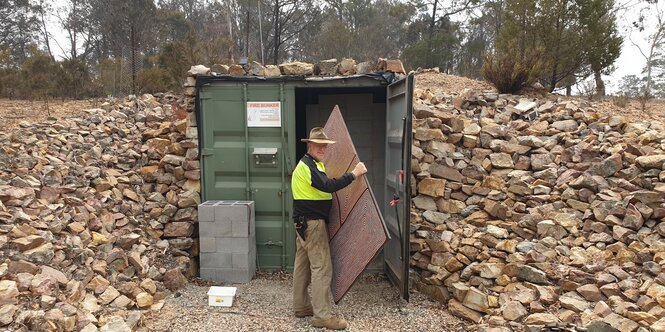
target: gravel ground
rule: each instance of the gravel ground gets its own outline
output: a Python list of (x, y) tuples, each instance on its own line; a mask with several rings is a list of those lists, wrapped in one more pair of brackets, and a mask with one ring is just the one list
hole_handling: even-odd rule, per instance
[[(208, 286), (199, 286), (192, 283), (167, 299), (165, 305), (160, 312), (144, 320), (144, 326), (138, 331), (323, 331), (308, 325), (311, 317), (299, 319), (293, 316), (291, 292), (291, 275), (285, 273), (260, 275), (247, 284), (232, 285), (238, 287), (232, 307), (208, 307), (207, 299)], [(396, 290), (384, 276), (363, 276), (356, 283), (338, 305), (334, 307), (334, 314), (348, 320), (350, 324), (348, 331), (462, 331), (465, 323), (450, 314), (441, 304), (427, 300), (423, 295), (412, 291), (409, 304), (400, 299)]]

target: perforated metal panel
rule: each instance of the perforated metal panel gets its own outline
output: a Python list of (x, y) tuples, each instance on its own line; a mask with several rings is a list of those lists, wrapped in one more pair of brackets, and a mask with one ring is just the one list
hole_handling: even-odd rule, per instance
[[(366, 177), (362, 177), (343, 189), (333, 194), (333, 206), (328, 227), (333, 268), (332, 292), (335, 303), (339, 302), (372, 260), (380, 251), (389, 238), (387, 230)], [(328, 147), (324, 161), (328, 177), (337, 177), (353, 169), (358, 162), (357, 153), (339, 109), (336, 105), (325, 126), (326, 135), (338, 142)]]

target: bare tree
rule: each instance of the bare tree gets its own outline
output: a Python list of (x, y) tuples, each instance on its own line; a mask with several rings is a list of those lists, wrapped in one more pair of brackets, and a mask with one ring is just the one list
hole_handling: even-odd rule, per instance
[(309, 26), (319, 13), (319, 9), (314, 0), (271, 0), (272, 16), (271, 18), (272, 22), (271, 41), (268, 47), (272, 49), (273, 64), (278, 64), (282, 57), (280, 52), (288, 45), (294, 42), (297, 36), (302, 32), (309, 27)]
[[(644, 98), (647, 99), (652, 96), (653, 76), (656, 71), (665, 69), (664, 57), (663, 53), (665, 46), (665, 13), (663, 9), (659, 7), (656, 1), (649, 10), (654, 15), (655, 23), (653, 30), (648, 39), (648, 49), (645, 50), (635, 42), (633, 41), (632, 36), (629, 36), (631, 43), (635, 46), (646, 61), (644, 72), (646, 74), (644, 92)], [(643, 22), (643, 15), (640, 21), (634, 23), (635, 26), (641, 30), (646, 28), (640, 23)]]
[(51, 48), (50, 43), (50, 39), (51, 35), (47, 27), (46, 22), (46, 12), (50, 12), (52, 9), (50, 2), (46, 0), (40, 0), (38, 7), (40, 17), (41, 29), (42, 35), (43, 33), (44, 42), (47, 52), (52, 61), (55, 61)]
[(67, 53), (66, 58), (75, 61), (81, 58), (85, 58), (93, 49), (93, 40), (95, 31), (90, 23), (89, 18), (92, 8), (92, 3), (87, 0), (68, 0), (65, 5), (57, 9), (55, 12), (60, 24), (67, 34), (67, 38), (69, 42), (69, 50), (63, 50), (63, 53)]

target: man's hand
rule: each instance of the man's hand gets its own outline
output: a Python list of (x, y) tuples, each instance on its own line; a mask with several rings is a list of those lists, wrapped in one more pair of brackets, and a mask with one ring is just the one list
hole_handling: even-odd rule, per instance
[(352, 171), (351, 173), (353, 174), (355, 178), (357, 178), (367, 173), (367, 169), (364, 163), (363, 162), (359, 162)]

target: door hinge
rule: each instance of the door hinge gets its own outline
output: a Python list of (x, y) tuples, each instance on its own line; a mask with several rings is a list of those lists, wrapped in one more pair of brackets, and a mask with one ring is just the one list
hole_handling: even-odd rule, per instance
[(209, 156), (213, 154), (213, 149), (206, 148), (202, 148), (200, 151), (201, 156)]

